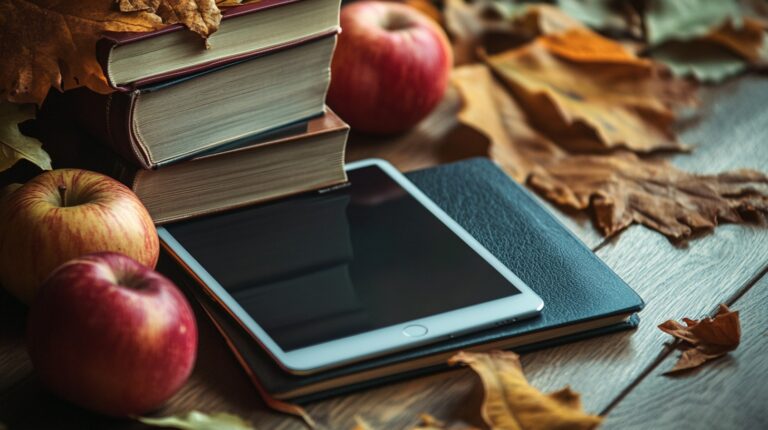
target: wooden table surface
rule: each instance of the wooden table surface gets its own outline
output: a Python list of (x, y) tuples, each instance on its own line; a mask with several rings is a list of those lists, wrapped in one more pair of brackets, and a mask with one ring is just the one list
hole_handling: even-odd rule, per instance
[[(768, 428), (768, 227), (753, 225), (726, 225), (683, 246), (672, 244), (661, 235), (635, 225), (613, 240), (604, 241), (585, 217), (572, 217), (550, 207), (586, 244), (646, 300), (639, 328), (523, 355), (524, 370), (532, 384), (545, 392), (569, 385), (581, 394), (586, 410), (607, 416), (603, 429)], [(703, 106), (701, 117), (680, 127), (684, 141), (696, 145), (694, 153), (672, 156), (674, 163), (688, 170), (711, 173), (741, 167), (768, 171), (768, 78), (747, 75), (714, 88), (702, 89)], [(479, 407), (482, 395), (475, 376), (467, 369), (458, 369), (305, 405), (321, 429), (351, 429), (357, 415), (378, 429), (404, 429), (415, 423), (424, 411), (448, 422), (462, 421), (480, 426)], [(136, 421), (104, 418), (76, 408), (47, 394), (39, 383), (24, 350), (25, 307), (0, 292), (0, 421), (10, 429), (41, 428), (73, 428), (136, 429), (144, 427)], [(268, 410), (210, 323), (199, 316), (200, 336), (199, 359), (191, 379), (158, 415), (198, 410), (236, 413), (250, 420), (259, 429), (304, 429), (301, 421)], [(457, 125), (452, 115), (458, 108), (457, 96), (451, 91), (442, 105), (413, 132), (396, 138), (378, 140), (352, 135), (348, 156), (350, 160), (373, 156), (388, 159), (405, 171), (483, 154), (486, 148), (472, 131)], [(743, 341), (738, 350), (699, 369), (677, 377), (662, 376), (680, 354), (668, 346), (670, 338), (655, 327), (665, 319), (711, 315), (721, 302), (741, 311)]]

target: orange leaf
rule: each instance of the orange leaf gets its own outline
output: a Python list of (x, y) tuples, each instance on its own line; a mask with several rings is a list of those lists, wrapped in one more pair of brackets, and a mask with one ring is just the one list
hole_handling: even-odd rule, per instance
[(449, 360), (450, 365), (458, 363), (469, 365), (481, 379), (485, 393), (482, 409), (482, 415), (486, 423), (493, 429), (506, 430), (595, 429), (602, 420), (599, 416), (589, 415), (582, 410), (579, 395), (568, 388), (546, 395), (529, 385), (523, 373), (518, 354), (502, 351), (493, 351), (489, 353), (476, 353), (460, 352)]
[[(530, 121), (565, 148), (577, 151), (597, 151), (620, 147), (640, 152), (684, 149), (671, 129), (675, 119), (672, 100), (688, 100), (692, 98), (690, 89), (683, 81), (670, 79), (660, 73), (653, 63), (636, 57), (620, 45), (587, 30), (572, 30), (559, 35), (543, 36), (524, 47), (489, 57), (487, 62), (508, 84), (527, 113)], [(670, 92), (676, 94), (674, 98), (669, 97)]]
[(97, 92), (111, 92), (95, 56), (95, 46), (100, 34), (106, 31), (127, 31), (140, 32), (154, 30), (162, 26), (161, 20), (155, 15), (145, 12), (122, 13), (112, 7), (111, 2), (102, 0), (57, 1), (47, 0), (5, 0), (0, 3), (0, 56), (3, 60), (0, 70), (0, 98), (16, 103), (34, 103), (41, 104), (50, 87), (67, 89), (85, 85)]
[(737, 348), (740, 342), (740, 324), (738, 311), (730, 311), (727, 306), (721, 304), (717, 313), (714, 318), (705, 318), (700, 321), (684, 318), (684, 325), (673, 320), (669, 320), (659, 325), (659, 329), (684, 342), (683, 346), (684, 350), (681, 356), (673, 368), (664, 373), (668, 374), (697, 367), (708, 361), (721, 356)]
[(571, 61), (593, 63), (613, 63), (635, 64), (639, 66), (649, 68), (652, 63), (648, 60), (639, 58), (624, 46), (609, 39), (600, 36), (589, 30), (581, 28), (574, 28), (561, 32), (543, 35), (540, 39), (541, 42), (548, 51), (560, 57)]
[(696, 175), (679, 170), (663, 160), (645, 160), (628, 151), (615, 151), (610, 154), (573, 154), (532, 126), (526, 114), (504, 87), (494, 80), (488, 68), (482, 65), (472, 65), (455, 69), (451, 80), (464, 102), (458, 117), (460, 122), (476, 130), (489, 140), (489, 156), (497, 161), (508, 174), (521, 183), (526, 183), (554, 203), (578, 210), (592, 209), (596, 225), (604, 235), (613, 235), (636, 221), (675, 239), (687, 238), (696, 230), (715, 228), (717, 221), (744, 222), (761, 214), (768, 214), (768, 176), (755, 171), (743, 170), (715, 175)]

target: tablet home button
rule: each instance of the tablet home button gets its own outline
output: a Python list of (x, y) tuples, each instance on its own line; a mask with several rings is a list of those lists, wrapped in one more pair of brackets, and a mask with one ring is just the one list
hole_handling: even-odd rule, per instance
[(421, 337), (427, 334), (428, 330), (427, 328), (421, 325), (411, 325), (404, 328), (402, 332), (404, 336), (411, 337)]

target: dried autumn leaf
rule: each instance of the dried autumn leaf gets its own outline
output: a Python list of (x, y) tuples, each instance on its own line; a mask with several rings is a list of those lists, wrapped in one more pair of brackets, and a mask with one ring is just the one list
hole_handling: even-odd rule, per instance
[(711, 83), (716, 83), (742, 72), (748, 67), (747, 61), (722, 46), (706, 41), (697, 40), (686, 42), (669, 42), (653, 50), (651, 54), (654, 59), (666, 65), (675, 76), (690, 76), (700, 82)]
[(703, 39), (720, 45), (732, 51), (751, 63), (756, 64), (764, 64), (768, 56), (768, 34), (766, 34), (766, 26), (762, 21), (751, 18), (743, 18), (739, 26), (734, 24), (730, 21), (706, 35)]
[(707, 0), (645, 0), (644, 17), (647, 41), (653, 46), (672, 40), (683, 41), (695, 39), (708, 34), (712, 29), (721, 25), (730, 20), (741, 20), (741, 10), (737, 0), (719, 0), (715, 1)]
[(41, 103), (51, 87), (59, 89), (86, 86), (95, 91), (105, 93), (111, 91), (95, 56), (96, 43), (101, 34), (106, 31), (123, 32), (143, 32), (157, 29), (163, 25), (158, 16), (145, 12), (122, 13), (114, 8), (111, 1), (97, 0), (62, 1), (44, 0), (2, 0), (0, 4), (0, 56), (3, 60), (0, 70), (0, 98), (16, 103)]
[(592, 208), (597, 226), (604, 235), (611, 236), (636, 222), (658, 231), (672, 239), (686, 239), (695, 232), (714, 229), (720, 220), (735, 223), (742, 223), (768, 214), (768, 176), (752, 170), (740, 170), (713, 175), (697, 175), (680, 170), (663, 160), (644, 160), (627, 150), (608, 155), (574, 155), (545, 164), (546, 174), (537, 174), (529, 178), (529, 184), (548, 199), (558, 204), (580, 210)]
[(475, 353), (461, 352), (449, 359), (449, 364), (461, 363), (470, 366), (481, 379), (485, 393), (482, 410), (482, 415), (486, 423), (493, 429), (515, 430), (586, 429), (595, 429), (602, 420), (599, 416), (589, 415), (582, 410), (579, 395), (567, 388), (545, 395), (529, 385), (523, 374), (518, 355), (512, 352), (500, 351), (493, 351), (489, 353)]
[(684, 350), (681, 356), (673, 368), (664, 374), (668, 374), (697, 367), (709, 361), (737, 348), (740, 342), (740, 324), (738, 311), (732, 311), (725, 305), (721, 304), (717, 313), (713, 318), (705, 318), (698, 321), (687, 318), (683, 319), (685, 325), (673, 320), (669, 320), (659, 325), (659, 329), (684, 342)]
[(483, 65), (477, 64), (453, 69), (452, 82), (462, 96), (463, 106), (457, 117), (460, 122), (484, 134), (490, 142), (489, 156), (498, 162), (512, 178), (524, 184), (535, 170), (540, 170), (541, 166), (551, 161), (567, 156), (567, 153), (538, 132), (529, 126), (525, 115), (518, 105), (502, 86), (496, 83), (487, 67)]
[(721, 26), (711, 29), (709, 33), (699, 38), (683, 42), (673, 41), (665, 43), (653, 49), (650, 54), (657, 60), (669, 66), (673, 73), (678, 76), (692, 76), (703, 82), (719, 82), (744, 70), (749, 66), (764, 67), (768, 59), (768, 36), (765, 31), (765, 25), (760, 21), (750, 18), (744, 18), (740, 25), (735, 25), (730, 21)]
[(198, 411), (191, 411), (185, 416), (173, 416), (158, 418), (139, 417), (139, 421), (147, 425), (159, 427), (182, 429), (183, 430), (254, 430), (253, 426), (241, 418), (235, 415), (224, 413), (220, 413), (208, 415)]
[(654, 229), (671, 238), (682, 239), (689, 237), (694, 231), (714, 228), (719, 221), (740, 222), (768, 214), (768, 177), (758, 172), (743, 170), (715, 175), (696, 175), (679, 170), (663, 160), (645, 160), (628, 151), (591, 155), (573, 154), (531, 126), (526, 115), (516, 102), (481, 64), (454, 69), (452, 80), (464, 103), (458, 117), (460, 122), (482, 133), (490, 142), (489, 153), (515, 180), (529, 185), (553, 203), (579, 210), (592, 210), (597, 228), (608, 237), (636, 222)]
[(27, 120), (34, 118), (34, 111), (32, 107), (28, 106), (19, 106), (7, 103), (0, 103), (0, 171), (6, 170), (14, 165), (18, 160), (25, 159), (35, 164), (42, 169), (48, 170), (52, 169), (50, 156), (42, 149), (42, 143), (35, 139), (22, 134), (18, 128), (18, 124)]
[(623, 0), (558, 0), (557, 4), (561, 8), (564, 13), (581, 22), (593, 28), (612, 33), (627, 34), (637, 37), (642, 34), (642, 27), (641, 18), (633, 3)]
[(657, 150), (679, 150), (684, 148), (672, 130), (675, 119), (673, 108), (676, 102), (692, 100), (692, 92), (685, 82), (666, 78), (654, 63), (637, 57), (619, 44), (585, 29), (572, 29), (561, 33), (545, 35), (520, 48), (489, 57), (487, 62), (508, 84), (527, 113), (530, 121), (562, 146), (574, 151), (598, 151), (612, 148), (623, 147), (640, 152), (649, 152)]
[(116, 0), (121, 12), (144, 12), (154, 14), (161, 18), (164, 24), (174, 24), (181, 23), (194, 32), (205, 38), (217, 31), (221, 20), (221, 13), (215, 0)]
[(531, 40), (540, 35), (560, 32), (573, 28), (583, 28), (582, 24), (563, 13), (555, 7), (547, 5), (529, 5), (510, 2), (496, 2), (488, 0), (479, 0), (468, 4), (463, 0), (446, 0), (443, 14), (447, 32), (451, 37), (456, 65), (470, 64), (479, 61), (481, 52), (497, 52), (518, 46)]

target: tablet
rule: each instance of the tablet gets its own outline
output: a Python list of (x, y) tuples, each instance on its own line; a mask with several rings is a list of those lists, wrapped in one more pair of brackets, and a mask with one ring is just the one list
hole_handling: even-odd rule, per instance
[(157, 229), (164, 246), (284, 369), (295, 374), (307, 374), (398, 351), (538, 314), (544, 302), (516, 276), (392, 166), (383, 160), (365, 160), (347, 165), (348, 184), (221, 213), (165, 225)]

